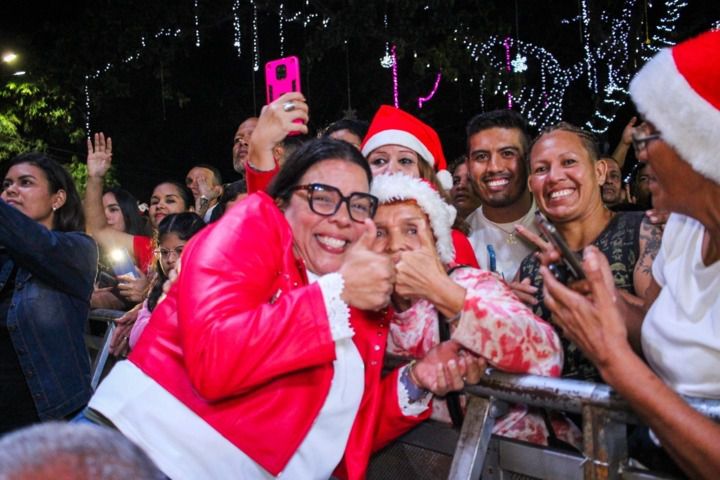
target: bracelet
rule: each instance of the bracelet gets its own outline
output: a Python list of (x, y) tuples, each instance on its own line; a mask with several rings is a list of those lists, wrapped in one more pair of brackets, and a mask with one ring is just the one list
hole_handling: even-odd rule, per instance
[(400, 381), (407, 392), (409, 402), (413, 403), (417, 402), (427, 395), (429, 391), (418, 384), (413, 372), (413, 368), (416, 362), (413, 359), (403, 370), (400, 377)]
[(414, 359), (408, 364), (408, 365), (407, 369), (409, 378), (412, 383), (419, 388), (423, 387), (420, 387), (420, 383), (414, 373), (414, 368), (418, 360)]

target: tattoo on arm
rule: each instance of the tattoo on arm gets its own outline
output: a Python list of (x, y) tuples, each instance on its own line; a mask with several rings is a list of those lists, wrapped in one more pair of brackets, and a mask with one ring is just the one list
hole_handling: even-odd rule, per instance
[(652, 264), (659, 250), (662, 237), (662, 230), (658, 227), (650, 223), (645, 217), (642, 221), (640, 229), (640, 256), (636, 268), (640, 268), (642, 274), (650, 275), (652, 271)]

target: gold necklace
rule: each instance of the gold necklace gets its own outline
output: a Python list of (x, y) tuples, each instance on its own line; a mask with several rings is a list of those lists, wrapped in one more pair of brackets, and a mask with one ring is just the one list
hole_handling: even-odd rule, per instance
[(516, 237), (516, 233), (513, 225), (513, 230), (509, 231), (502, 227), (498, 224), (486, 218), (486, 220), (492, 224), (493, 226), (507, 235), (505, 242), (510, 245), (514, 245), (518, 243), (518, 241)]

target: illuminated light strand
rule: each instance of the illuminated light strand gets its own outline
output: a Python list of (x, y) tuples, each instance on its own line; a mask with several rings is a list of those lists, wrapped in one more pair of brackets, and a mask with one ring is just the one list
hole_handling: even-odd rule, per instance
[[(511, 70), (510, 49), (512, 44), (512, 40), (510, 37), (506, 37), (503, 43), (505, 51), (505, 67), (506, 71), (510, 72)], [(512, 109), (513, 103), (512, 93), (510, 91), (509, 86), (506, 90), (507, 104), (507, 109)]]
[(199, 0), (194, 0), (194, 23), (195, 45), (196, 47), (200, 47), (201, 45), (199, 26), (198, 2)]
[[(393, 65), (393, 59), (390, 53), (390, 45), (387, 40), (385, 43), (385, 55), (380, 59), (380, 63), (383, 68), (391, 68)], [(387, 12), (384, 15), (384, 31), (387, 36), (388, 23)]]
[(280, 56), (284, 58), (284, 44), (285, 40), (284, 33), (284, 4), (280, 2), (279, 9), (279, 22), (278, 29), (279, 27), (280, 50)]
[(392, 66), (393, 93), (394, 106), (399, 109), (399, 92), (398, 83), (397, 62), (396, 45), (393, 44), (391, 50), (391, 55), (393, 63)]
[(441, 78), (441, 73), (439, 72), (436, 77), (434, 84), (430, 92), (427, 96), (418, 98), (418, 107), (419, 109), (423, 108), (423, 103), (427, 102), (433, 98), (438, 89)]
[(259, 69), (259, 54), (258, 37), (257, 14), (257, 7), (254, 0), (250, 0), (252, 7), (252, 35), (253, 43), (252, 41), (253, 49), (253, 71), (257, 72)]
[(85, 125), (86, 137), (90, 137), (91, 132), (90, 127), (91, 114), (90, 107), (90, 99), (89, 88), (88, 83), (89, 79), (88, 75), (85, 75), (84, 89), (85, 105)]
[(241, 36), (240, 9), (240, 0), (233, 0), (232, 10), (233, 18), (233, 45), (236, 50), (238, 58), (240, 58), (242, 53), (241, 44)]
[[(624, 0), (619, 17), (613, 17), (604, 11), (599, 14), (602, 31), (607, 32), (603, 41), (596, 45), (591, 45), (589, 41), (584, 42), (587, 48), (583, 48), (583, 57), (571, 66), (561, 67), (553, 55), (543, 48), (517, 41), (516, 48), (529, 58), (530, 68), (539, 73), (540, 79), (539, 88), (527, 86), (515, 91), (512, 98), (514, 106), (518, 107), (531, 125), (546, 126), (562, 119), (564, 94), (571, 84), (586, 75), (588, 84), (601, 100), (586, 126), (595, 133), (604, 133), (615, 119), (618, 109), (627, 102), (628, 89), (632, 68), (630, 56), (631, 46), (639, 45), (634, 51), (641, 58), (640, 50), (649, 58), (662, 46), (673, 43), (667, 33), (673, 31), (673, 25), (679, 17), (680, 10), (687, 4), (685, 0), (666, 0), (664, 4), (665, 12), (660, 18), (652, 49), (648, 49), (640, 40), (631, 38), (631, 32), (637, 30), (629, 23), (638, 7), (638, 0)], [(483, 56), (494, 69), (507, 71), (507, 49), (503, 49), (506, 39), (495, 36), (483, 42), (472, 40), (465, 27), (465, 35), (455, 35), (475, 62)], [(510, 90), (506, 77), (502, 76), (491, 86), (482, 85), (482, 91), (492, 92), (492, 96), (505, 95)], [(586, 3), (585, 16), (580, 15), (563, 23), (567, 24), (578, 21), (589, 22), (590, 13)], [(587, 29), (583, 37), (590, 39)], [(484, 108), (486, 99), (480, 98)]]
[(585, 61), (587, 70), (588, 88), (598, 94), (598, 88), (595, 67), (593, 60), (593, 53), (590, 45), (591, 41), (589, 30), (590, 19), (589, 10), (587, 3), (587, 0), (582, 0), (581, 4), (583, 47), (585, 52)]

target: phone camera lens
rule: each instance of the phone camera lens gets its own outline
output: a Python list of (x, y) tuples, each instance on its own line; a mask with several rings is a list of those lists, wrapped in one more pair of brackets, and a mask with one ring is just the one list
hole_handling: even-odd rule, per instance
[(278, 65), (276, 68), (276, 78), (279, 80), (285, 79), (287, 76), (287, 69), (286, 65)]

